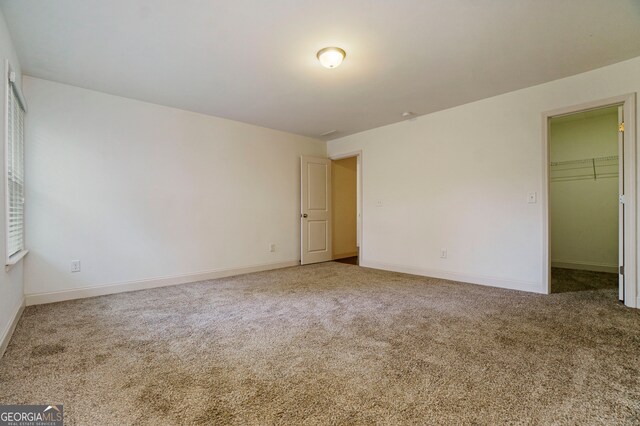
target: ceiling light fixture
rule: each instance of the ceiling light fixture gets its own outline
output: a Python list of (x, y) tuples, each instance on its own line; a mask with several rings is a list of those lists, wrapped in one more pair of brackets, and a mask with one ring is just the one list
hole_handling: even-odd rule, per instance
[(343, 49), (336, 47), (326, 47), (317, 52), (317, 57), (320, 62), (324, 67), (329, 68), (335, 68), (339, 66), (342, 62), (346, 55), (346, 53)]

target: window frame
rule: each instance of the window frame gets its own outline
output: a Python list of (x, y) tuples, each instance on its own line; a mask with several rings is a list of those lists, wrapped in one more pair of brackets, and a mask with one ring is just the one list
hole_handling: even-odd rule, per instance
[[(20, 88), (17, 82), (16, 74), (7, 59), (5, 62), (5, 94), (4, 105), (5, 109), (4, 120), (5, 127), (4, 142), (4, 154), (5, 158), (4, 165), (5, 195), (5, 266), (7, 271), (14, 265), (18, 263), (28, 252), (26, 248), (24, 235), (25, 229), (24, 195), (25, 187), (24, 176), (22, 184), (23, 205), (22, 218), (22, 238), (20, 250), (10, 254), (9, 249), (9, 234), (10, 206), (11, 196), (10, 189), (11, 185), (9, 175), (9, 142), (9, 101), (13, 92), (18, 103), (23, 112), (23, 120), (27, 110), (26, 104)], [(24, 174), (24, 122), (23, 122), (22, 139), (22, 169)]]

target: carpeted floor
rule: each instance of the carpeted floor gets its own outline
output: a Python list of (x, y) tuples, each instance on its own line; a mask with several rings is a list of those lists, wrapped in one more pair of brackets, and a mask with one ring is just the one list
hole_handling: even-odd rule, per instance
[(379, 271), (333, 262), (197, 283), (26, 308), (0, 366), (0, 403), (63, 403), (68, 424), (533, 424), (640, 424), (640, 312), (617, 304), (615, 288), (546, 296)]
[(618, 274), (612, 273), (589, 271), (559, 268), (552, 268), (551, 275), (551, 293), (558, 293), (590, 290), (607, 289), (618, 289)]

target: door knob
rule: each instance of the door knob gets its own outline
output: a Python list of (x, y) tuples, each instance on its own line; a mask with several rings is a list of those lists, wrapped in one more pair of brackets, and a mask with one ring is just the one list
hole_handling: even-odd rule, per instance
[(305, 213), (303, 214), (302, 215), (303, 218), (307, 218), (308, 216), (309, 215)]

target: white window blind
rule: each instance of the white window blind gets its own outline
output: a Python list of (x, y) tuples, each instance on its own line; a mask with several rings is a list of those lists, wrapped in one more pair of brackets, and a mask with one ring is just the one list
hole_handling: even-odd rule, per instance
[(7, 258), (10, 258), (24, 250), (24, 123), (24, 109), (16, 88), (9, 78), (8, 87), (8, 103), (7, 107), (8, 121), (6, 148), (6, 170), (7, 210), (6, 215), (7, 225)]

